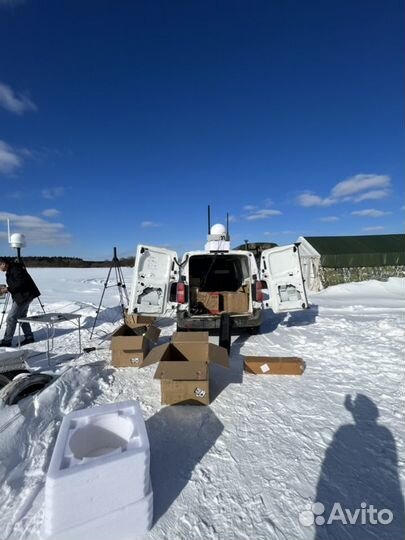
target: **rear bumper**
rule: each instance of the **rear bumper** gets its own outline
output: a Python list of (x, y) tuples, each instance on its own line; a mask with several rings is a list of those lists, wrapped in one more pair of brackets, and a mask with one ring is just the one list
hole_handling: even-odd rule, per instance
[[(179, 330), (211, 330), (220, 328), (220, 315), (201, 316), (203, 317), (195, 316), (190, 317), (188, 312), (180, 311), (177, 314), (177, 326)], [(255, 309), (252, 314), (246, 315), (231, 315), (232, 325), (235, 328), (258, 327), (261, 325), (262, 319), (262, 309)]]

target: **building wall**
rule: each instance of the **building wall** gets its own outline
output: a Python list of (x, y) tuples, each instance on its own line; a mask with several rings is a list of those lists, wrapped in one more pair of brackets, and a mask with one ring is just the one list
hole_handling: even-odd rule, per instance
[(405, 277), (405, 266), (384, 266), (380, 267), (364, 267), (342, 268), (320, 268), (320, 275), (323, 286), (326, 287), (342, 283), (355, 282), (369, 280), (373, 279), (382, 281), (386, 281), (390, 277)]

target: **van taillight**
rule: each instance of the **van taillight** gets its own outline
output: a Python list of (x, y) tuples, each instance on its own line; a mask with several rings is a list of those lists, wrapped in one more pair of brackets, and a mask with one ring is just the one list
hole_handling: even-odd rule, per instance
[(264, 298), (263, 291), (262, 292), (263, 286), (263, 285), (261, 281), (256, 281), (255, 286), (255, 301), (259, 302), (263, 302)]
[(177, 283), (176, 292), (176, 302), (182, 304), (184, 304), (186, 301), (185, 294), (185, 290), (186, 288), (184, 283), (183, 282), (179, 282)]

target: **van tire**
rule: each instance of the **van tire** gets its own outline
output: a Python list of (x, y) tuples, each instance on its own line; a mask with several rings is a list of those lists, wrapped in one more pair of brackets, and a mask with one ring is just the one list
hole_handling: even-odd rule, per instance
[(24, 377), (17, 378), (5, 386), (0, 391), (0, 403), (3, 405), (15, 405), (22, 399), (40, 392), (54, 380), (54, 377), (45, 374), (38, 373), (34, 374), (30, 374)]

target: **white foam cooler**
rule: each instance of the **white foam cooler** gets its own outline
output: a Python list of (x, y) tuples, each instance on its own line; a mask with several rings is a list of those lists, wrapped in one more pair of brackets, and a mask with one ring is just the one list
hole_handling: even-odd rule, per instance
[(45, 516), (43, 530), (43, 538), (55, 540), (79, 540), (92, 537), (102, 540), (123, 540), (141, 538), (152, 525), (153, 511), (153, 496), (150, 481), (150, 448), (144, 421), (138, 402), (128, 401), (95, 407), (70, 413), (63, 419), (52, 456), (45, 484)]

